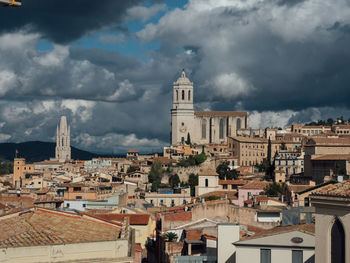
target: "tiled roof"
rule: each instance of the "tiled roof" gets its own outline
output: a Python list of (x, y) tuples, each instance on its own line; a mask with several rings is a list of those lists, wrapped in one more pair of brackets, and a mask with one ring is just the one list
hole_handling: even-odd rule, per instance
[(148, 214), (95, 214), (96, 219), (97, 218), (100, 218), (111, 221), (116, 221), (123, 222), (123, 221), (125, 217), (129, 217), (130, 219), (130, 225), (147, 225), (149, 222), (150, 215)]
[(164, 216), (164, 220), (167, 221), (192, 221), (192, 212), (190, 211), (186, 211), (188, 212), (183, 212), (173, 213), (165, 214)]
[(28, 246), (49, 245), (71, 243), (91, 242), (100, 241), (109, 241), (116, 240), (120, 234), (121, 227), (109, 222), (99, 222), (78, 214), (70, 213), (47, 209), (41, 209), (37, 208), (8, 216), (0, 216), (0, 247), (19, 247)]
[(200, 176), (218, 176), (217, 172), (211, 168), (202, 168), (201, 170), (200, 168), (199, 175)]
[(350, 180), (347, 180), (342, 182), (334, 184), (330, 184), (323, 187), (318, 191), (315, 192), (311, 195), (324, 196), (343, 197), (350, 197)]
[(238, 116), (243, 117), (248, 115), (248, 112), (244, 112), (228, 111), (195, 111), (194, 115), (195, 114), (197, 116)]
[(235, 140), (240, 142), (255, 143), (267, 143), (268, 141), (267, 139), (263, 138), (256, 138), (240, 136), (232, 136), (231, 138)]
[(224, 184), (231, 185), (243, 185), (249, 182), (247, 180), (239, 179), (237, 180), (219, 180), (219, 183), (220, 185)]
[(203, 229), (199, 229), (201, 230), (190, 230), (186, 232), (186, 240), (200, 240), (203, 232)]
[(130, 149), (127, 153), (138, 153), (138, 151), (134, 149)]
[(269, 185), (271, 183), (264, 181), (253, 181), (249, 183), (244, 185), (245, 186), (243, 186), (238, 189), (263, 189)]
[(307, 141), (307, 145), (350, 145), (350, 138), (328, 138), (318, 137), (314, 137)]
[(237, 195), (237, 191), (233, 190), (235, 191), (214, 191), (207, 193), (201, 195), (201, 197), (215, 196), (222, 197), (226, 197), (227, 195), (227, 198), (232, 200), (236, 200), (238, 199)]
[(327, 154), (329, 155), (316, 156), (313, 158), (311, 159), (314, 160), (350, 160), (350, 154)]
[(315, 224), (302, 224), (298, 225), (278, 226), (277, 227), (264, 231), (259, 232), (252, 236), (244, 237), (243, 236), (242, 240), (247, 240), (265, 237), (280, 234), (295, 231), (300, 231), (305, 233), (314, 235), (315, 233)]

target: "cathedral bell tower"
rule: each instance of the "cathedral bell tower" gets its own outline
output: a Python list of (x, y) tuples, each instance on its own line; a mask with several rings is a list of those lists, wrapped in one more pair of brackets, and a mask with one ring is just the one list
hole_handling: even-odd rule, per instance
[(55, 158), (61, 162), (64, 162), (71, 159), (70, 135), (70, 126), (67, 125), (67, 121), (66, 116), (61, 116), (59, 126), (57, 126), (56, 139), (56, 151)]
[(173, 84), (173, 105), (171, 111), (171, 145), (175, 145), (182, 144), (187, 140), (188, 133), (192, 139), (193, 138), (194, 132), (194, 120), (193, 91), (193, 83), (187, 78), (184, 70), (183, 70), (180, 77)]

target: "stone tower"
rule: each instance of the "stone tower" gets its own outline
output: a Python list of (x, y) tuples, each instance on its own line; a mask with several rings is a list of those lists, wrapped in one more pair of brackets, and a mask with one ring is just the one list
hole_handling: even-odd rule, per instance
[(67, 125), (67, 121), (66, 116), (61, 116), (60, 122), (58, 126), (57, 125), (56, 140), (56, 147), (55, 158), (61, 162), (63, 162), (71, 159), (70, 135), (70, 126)]
[(193, 91), (193, 83), (187, 78), (184, 70), (183, 70), (180, 77), (173, 84), (173, 105), (171, 111), (171, 144), (175, 145), (183, 143), (187, 140), (187, 135), (190, 134), (191, 138), (193, 138), (194, 130), (194, 120)]

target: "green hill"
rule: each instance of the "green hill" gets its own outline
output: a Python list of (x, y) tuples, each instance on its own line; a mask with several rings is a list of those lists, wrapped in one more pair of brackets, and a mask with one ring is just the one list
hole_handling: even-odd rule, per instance
[[(18, 143), (0, 143), (0, 160), (7, 160), (11, 161), (15, 158), (16, 148), (18, 151), (18, 157), (25, 158), (29, 162), (35, 162), (40, 161), (47, 160), (55, 156), (55, 143), (49, 142), (33, 141), (28, 142)], [(82, 150), (71, 146), (71, 151), (72, 159), (79, 160), (88, 160), (92, 158), (99, 157), (113, 157), (109, 155), (101, 155)]]

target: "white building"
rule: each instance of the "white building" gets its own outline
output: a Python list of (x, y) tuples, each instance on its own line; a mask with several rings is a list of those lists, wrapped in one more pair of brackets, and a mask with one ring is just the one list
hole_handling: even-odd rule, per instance
[(60, 123), (57, 127), (56, 137), (56, 141), (55, 158), (61, 162), (63, 162), (71, 159), (70, 135), (70, 126), (67, 125), (67, 121), (66, 116), (61, 116)]
[(173, 105), (171, 111), (171, 123), (172, 127), (171, 134), (171, 144), (174, 145), (183, 144), (187, 139), (189, 134), (192, 143), (201, 144), (215, 143), (215, 144), (227, 142), (227, 136), (235, 136), (238, 129), (244, 128), (248, 128), (248, 112), (220, 111), (195, 111), (193, 102), (194, 94), (193, 84), (186, 76), (184, 70), (181, 75), (173, 85)]

